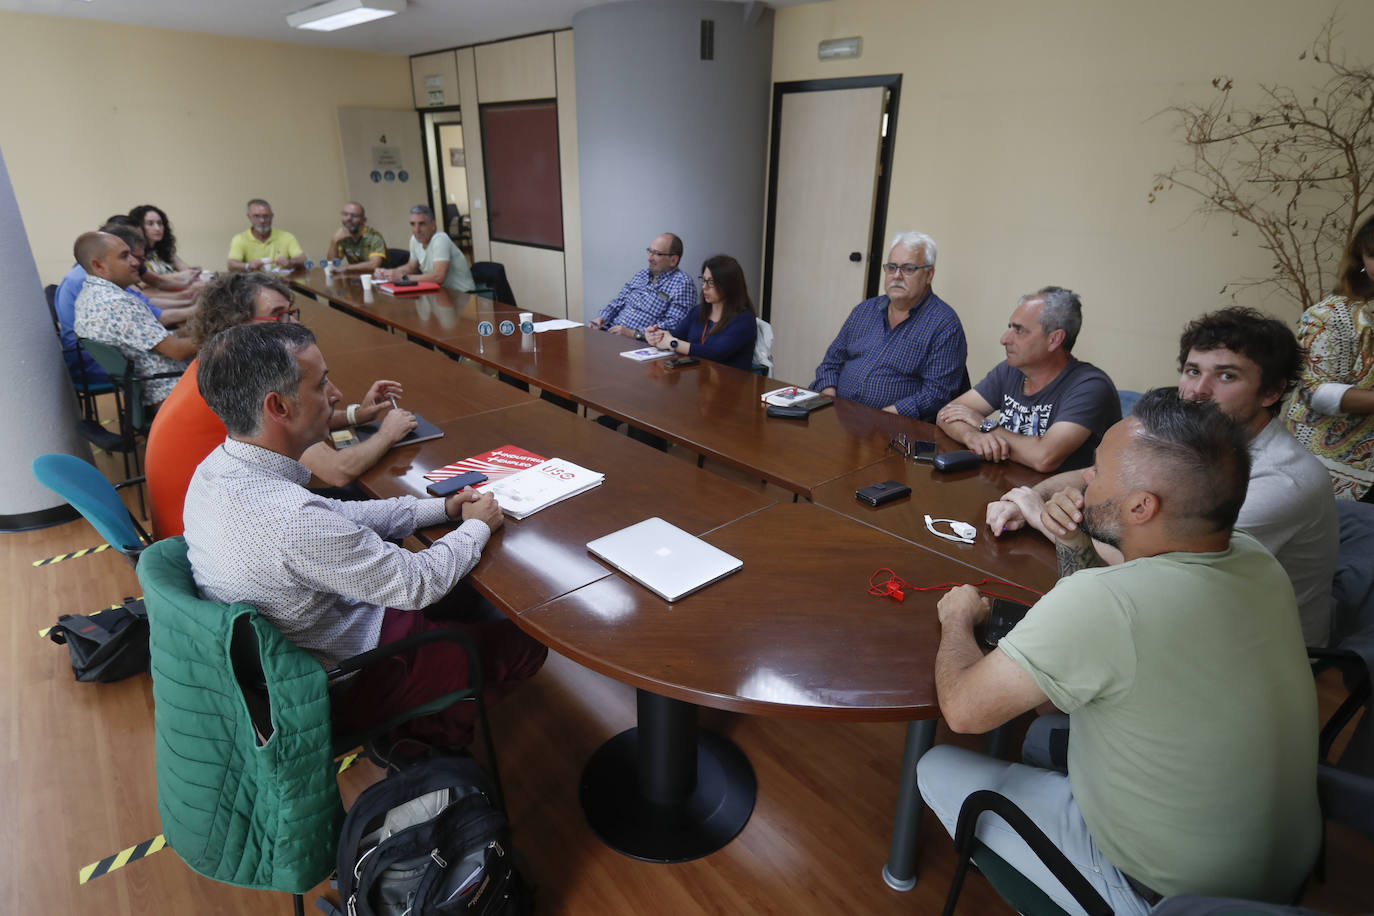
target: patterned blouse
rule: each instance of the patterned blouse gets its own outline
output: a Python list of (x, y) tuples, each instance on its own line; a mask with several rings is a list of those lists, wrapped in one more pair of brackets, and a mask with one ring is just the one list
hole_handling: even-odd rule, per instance
[(1335, 407), (1346, 386), (1374, 389), (1374, 303), (1331, 296), (1308, 309), (1300, 319), (1298, 337), (1307, 354), (1301, 380), (1285, 412), (1284, 423), (1294, 436), (1328, 468), (1337, 498), (1360, 500), (1374, 483), (1374, 414), (1340, 414)]

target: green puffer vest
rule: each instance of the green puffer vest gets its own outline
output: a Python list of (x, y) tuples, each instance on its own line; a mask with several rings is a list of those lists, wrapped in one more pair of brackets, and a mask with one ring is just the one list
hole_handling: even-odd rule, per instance
[[(148, 611), (155, 719), (158, 806), (166, 841), (189, 866), (204, 876), (238, 886), (304, 894), (331, 874), (343, 814), (332, 756), (327, 680), (321, 665), (246, 604), (223, 605), (199, 598), (187, 558), (185, 541), (179, 537), (159, 541), (143, 553), (137, 567)], [(231, 664), (230, 647), (236, 621), (246, 617), (256, 638), (269, 692), (274, 733), (261, 747)]]

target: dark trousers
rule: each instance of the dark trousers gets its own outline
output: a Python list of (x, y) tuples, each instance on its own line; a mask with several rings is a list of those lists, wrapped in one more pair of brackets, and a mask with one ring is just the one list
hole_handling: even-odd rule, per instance
[[(438, 629), (461, 629), (475, 644), (482, 662), (485, 701), (492, 706), (519, 683), (536, 674), (547, 656), (547, 648), (533, 640), (463, 583), (445, 599), (419, 612), (386, 608), (378, 644), (384, 645), (415, 633)], [(366, 667), (331, 705), (335, 734), (353, 732), (469, 684), (468, 657), (459, 644), (437, 641)], [(464, 747), (472, 741), (476, 710), (472, 702), (459, 702), (437, 713), (404, 723), (389, 735), (392, 742), (407, 738), (450, 750)]]

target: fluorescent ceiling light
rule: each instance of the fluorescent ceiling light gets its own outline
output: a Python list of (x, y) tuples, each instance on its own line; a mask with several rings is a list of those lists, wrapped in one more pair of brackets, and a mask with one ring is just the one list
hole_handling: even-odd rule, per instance
[(309, 30), (332, 31), (357, 25), (393, 15), (404, 10), (406, 0), (330, 0), (287, 15), (289, 27)]

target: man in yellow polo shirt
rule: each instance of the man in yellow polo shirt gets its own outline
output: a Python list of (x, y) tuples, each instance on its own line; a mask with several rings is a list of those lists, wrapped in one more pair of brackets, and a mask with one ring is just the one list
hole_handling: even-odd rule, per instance
[(247, 214), (252, 227), (233, 237), (228, 256), (228, 268), (231, 272), (273, 268), (292, 269), (304, 266), (306, 258), (301, 246), (291, 233), (273, 229), (273, 214), (270, 203), (262, 199), (251, 199), (247, 205)]

